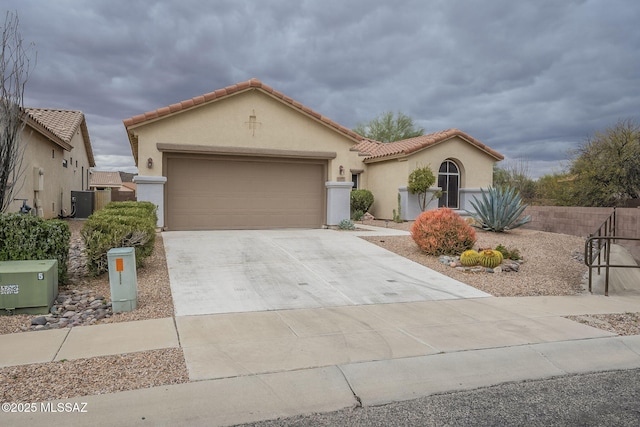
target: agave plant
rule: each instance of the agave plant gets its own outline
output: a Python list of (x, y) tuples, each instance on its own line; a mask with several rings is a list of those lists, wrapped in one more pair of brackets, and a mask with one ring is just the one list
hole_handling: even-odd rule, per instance
[(518, 192), (513, 187), (489, 187), (486, 192), (481, 189), (482, 200), (478, 200), (475, 196), (471, 203), (476, 213), (468, 212), (476, 221), (475, 226), (484, 230), (499, 232), (511, 230), (530, 222), (531, 218), (529, 215), (520, 218), (527, 206), (526, 204), (522, 204), (522, 200)]

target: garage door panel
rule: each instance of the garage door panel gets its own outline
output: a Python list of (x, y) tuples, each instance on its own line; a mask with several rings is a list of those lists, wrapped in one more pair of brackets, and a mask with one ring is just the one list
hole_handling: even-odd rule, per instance
[(324, 198), (325, 164), (318, 162), (297, 162), (285, 160), (276, 161), (263, 159), (235, 160), (220, 158), (196, 158), (169, 157), (167, 161), (167, 227), (174, 230), (236, 229), (285, 228), (318, 228), (324, 223)]

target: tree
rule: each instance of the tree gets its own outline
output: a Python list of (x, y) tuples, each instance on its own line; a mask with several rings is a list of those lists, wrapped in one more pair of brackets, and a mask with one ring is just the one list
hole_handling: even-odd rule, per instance
[(387, 143), (424, 135), (424, 129), (415, 127), (412, 118), (398, 111), (396, 118), (392, 112), (387, 112), (380, 115), (371, 121), (364, 123), (359, 123), (353, 131), (365, 137), (373, 140)]
[(576, 156), (571, 167), (571, 173), (575, 175), (574, 196), (575, 203), (581, 206), (623, 206), (628, 200), (640, 198), (640, 125), (632, 119), (618, 121), (614, 126), (602, 132), (597, 132), (583, 143), (575, 152)]
[(571, 206), (575, 205), (573, 198), (575, 183), (575, 175), (568, 173), (555, 173), (542, 176), (536, 181), (535, 189), (536, 203), (541, 205), (558, 206)]
[(25, 48), (18, 28), (19, 20), (17, 14), (7, 12), (2, 33), (0, 59), (0, 212), (5, 212), (22, 185), (24, 172), (22, 161), (25, 147), (21, 143), (21, 136), (25, 125), (24, 104), (23, 105), (25, 87), (31, 67), (31, 63), (28, 54), (29, 47)]
[(531, 202), (535, 196), (535, 181), (529, 177), (530, 174), (528, 165), (525, 161), (519, 160), (518, 162), (511, 161), (501, 168), (496, 165), (494, 165), (493, 187), (512, 187), (517, 190), (524, 201)]
[(420, 167), (411, 172), (408, 179), (408, 191), (412, 194), (418, 194), (418, 201), (421, 211), (425, 211), (427, 206), (430, 201), (441, 196), (441, 192), (436, 192), (432, 194), (431, 199), (428, 200), (427, 197), (429, 190), (435, 183), (436, 179), (430, 168), (428, 166), (424, 167)]

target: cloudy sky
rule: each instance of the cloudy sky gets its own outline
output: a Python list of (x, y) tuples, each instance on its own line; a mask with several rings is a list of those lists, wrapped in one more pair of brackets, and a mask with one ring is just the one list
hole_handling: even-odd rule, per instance
[(18, 12), (23, 41), (34, 43), (38, 61), (27, 85), (25, 104), (30, 107), (71, 109), (84, 111), (99, 169), (136, 171), (122, 120), (254, 77), (350, 129), (387, 111), (404, 112), (428, 133), (457, 127), (504, 154), (511, 165), (526, 166), (531, 177), (562, 171), (570, 158), (569, 152), (596, 131), (614, 124), (620, 119), (640, 119), (640, 2), (636, 0), (299, 0), (189, 0), (154, 2), (150, 0), (2, 0), (3, 9)]

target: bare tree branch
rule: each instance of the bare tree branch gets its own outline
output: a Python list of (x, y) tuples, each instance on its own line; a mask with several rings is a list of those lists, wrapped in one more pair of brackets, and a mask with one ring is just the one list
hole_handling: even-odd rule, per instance
[(24, 182), (24, 176), (23, 159), (26, 146), (21, 143), (21, 137), (25, 124), (26, 117), (24, 109), (24, 91), (32, 65), (28, 52), (33, 47), (33, 43), (25, 49), (19, 29), (19, 19), (17, 13), (7, 12), (2, 32), (0, 51), (0, 212), (5, 212), (13, 200), (14, 195), (19, 192)]

